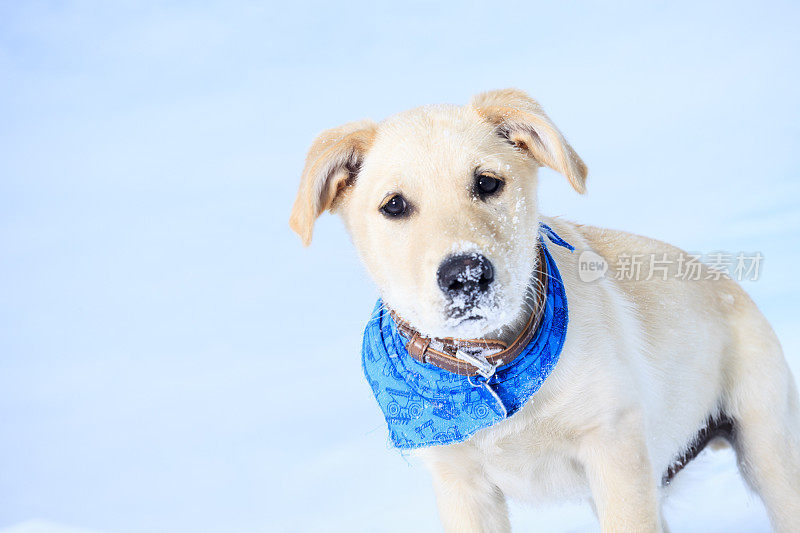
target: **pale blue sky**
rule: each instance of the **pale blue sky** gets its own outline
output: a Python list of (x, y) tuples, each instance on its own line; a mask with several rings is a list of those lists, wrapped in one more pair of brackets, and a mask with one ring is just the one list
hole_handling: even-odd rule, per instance
[[(644, 233), (695, 251), (761, 251), (765, 257), (764, 277), (746, 287), (778, 329), (796, 372), (800, 362), (797, 263), (800, 258), (800, 99), (800, 8), (793, 2), (618, 2), (576, 2), (548, 8), (532, 2), (476, 3), (303, 3), (299, 5), (231, 1), (214, 3), (0, 2), (0, 428), (0, 528), (36, 517), (108, 533), (344, 529), (384, 530), (435, 527), (436, 519), (426, 473), (385, 447), (385, 428), (359, 372), (360, 334), (376, 297), (338, 220), (323, 216), (310, 249), (303, 249), (286, 224), (306, 149), (318, 131), (367, 116), (376, 119), (413, 106), (439, 102), (464, 103), (477, 91), (516, 85), (538, 98), (590, 167), (589, 195), (577, 197), (558, 174), (542, 173), (542, 212), (584, 222)], [(729, 519), (763, 526), (757, 504)], [(586, 509), (559, 524), (579, 529)]]

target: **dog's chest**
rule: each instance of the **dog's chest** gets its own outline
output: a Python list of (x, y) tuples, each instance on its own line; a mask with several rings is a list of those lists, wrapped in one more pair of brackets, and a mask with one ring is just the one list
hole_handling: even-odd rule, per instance
[(589, 490), (584, 471), (581, 465), (572, 458), (570, 443), (555, 436), (545, 428), (529, 426), (520, 432), (507, 433), (503, 427), (491, 428), (473, 442), (478, 452), (483, 470), (490, 481), (500, 489), (508, 498), (525, 501), (541, 501), (589, 496)]

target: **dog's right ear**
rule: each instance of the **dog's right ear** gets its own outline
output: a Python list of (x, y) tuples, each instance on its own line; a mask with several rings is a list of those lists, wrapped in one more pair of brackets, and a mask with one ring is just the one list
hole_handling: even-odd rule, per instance
[(346, 187), (352, 184), (366, 154), (374, 139), (377, 126), (371, 119), (347, 124), (324, 132), (315, 139), (308, 153), (298, 192), (289, 221), (290, 227), (299, 235), (306, 246), (311, 242), (314, 224), (319, 215), (330, 208), (341, 191)]

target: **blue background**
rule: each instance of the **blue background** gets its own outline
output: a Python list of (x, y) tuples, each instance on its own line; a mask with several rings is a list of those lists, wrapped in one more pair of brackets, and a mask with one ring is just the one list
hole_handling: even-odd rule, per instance
[[(227, 532), (335, 530), (402, 531), (438, 528), (429, 477), (422, 467), (389, 449), (384, 422), (359, 369), (360, 336), (376, 296), (338, 220), (323, 215), (309, 250), (288, 230), (287, 221), (307, 147), (318, 131), (364, 117), (378, 119), (413, 106), (441, 102), (464, 103), (476, 92), (515, 85), (538, 98), (590, 167), (589, 194), (581, 198), (554, 172), (542, 172), (541, 208), (544, 213), (661, 238), (691, 251), (763, 252), (763, 277), (745, 286), (777, 329), (796, 375), (800, 371), (799, 284), (795, 271), (800, 255), (800, 111), (797, 85), (800, 80), (800, 8), (793, 2), (578, 2), (549, 7), (532, 2), (474, 3), (253, 3), (4, 2), (0, 2), (0, 531)], [(742, 487), (728, 453), (693, 464), (666, 514), (675, 531), (763, 531), (767, 528), (762, 507)], [(573, 504), (536, 511), (514, 504), (514, 525), (557, 531), (595, 531), (589, 506)]]

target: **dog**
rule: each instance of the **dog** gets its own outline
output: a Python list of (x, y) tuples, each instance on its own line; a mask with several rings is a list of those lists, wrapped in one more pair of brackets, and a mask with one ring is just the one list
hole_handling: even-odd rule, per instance
[[(326, 210), (339, 214), (385, 305), (423, 339), (494, 339), (511, 344), (525, 326), (542, 293), (534, 278), (542, 269), (540, 230), (546, 226), (575, 249), (549, 246), (569, 304), (569, 324), (557, 364), (519, 411), (459, 442), (416, 449), (432, 473), (440, 517), (446, 532), (497, 532), (510, 530), (506, 499), (528, 500), (588, 498), (604, 532), (667, 532), (660, 505), (666, 483), (707, 442), (723, 436), (734, 447), (743, 479), (762, 498), (776, 532), (800, 532), (800, 410), (796, 386), (773, 329), (734, 279), (697, 262), (697, 280), (680, 276), (686, 253), (670, 245), (638, 235), (587, 226), (541, 215), (537, 208), (537, 169), (545, 165), (563, 175), (578, 193), (585, 193), (587, 167), (538, 103), (521, 90), (508, 89), (477, 94), (467, 106), (428, 106), (404, 112), (377, 123), (365, 119), (323, 132), (311, 145), (289, 223), (308, 246), (316, 218)], [(589, 283), (580, 278), (580, 257), (587, 253), (617, 272), (633, 254), (651, 255), (664, 263), (659, 271), (645, 267), (636, 278), (605, 275)]]

